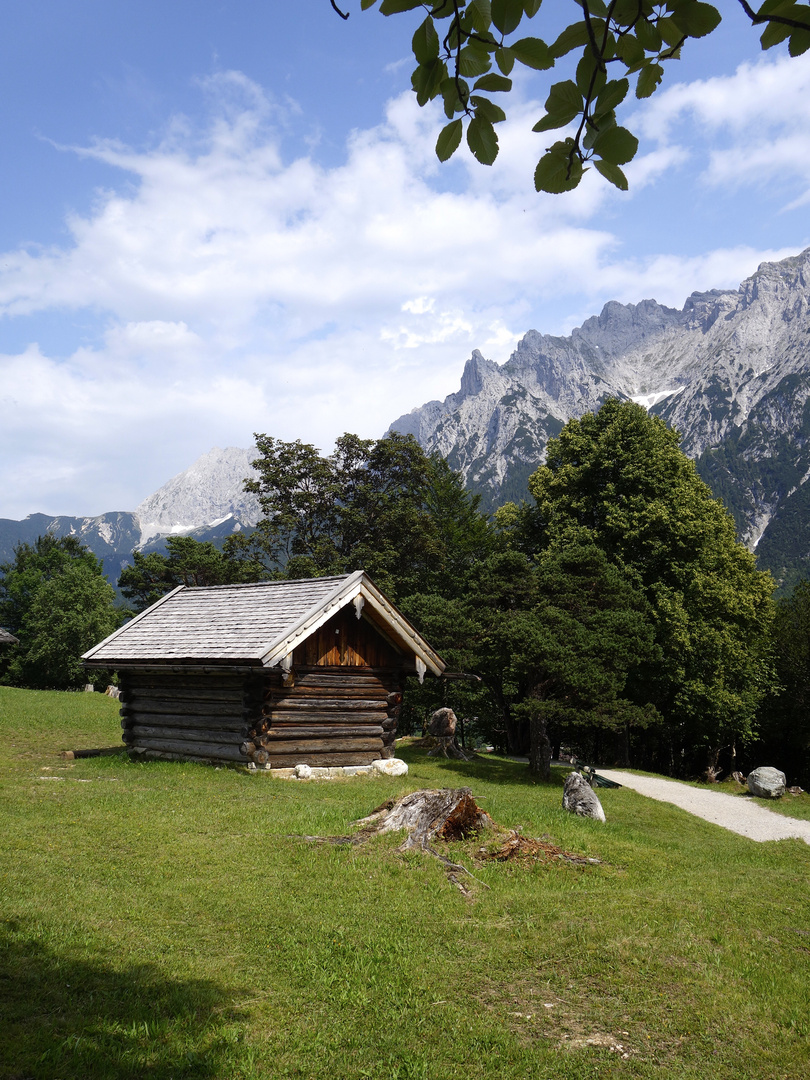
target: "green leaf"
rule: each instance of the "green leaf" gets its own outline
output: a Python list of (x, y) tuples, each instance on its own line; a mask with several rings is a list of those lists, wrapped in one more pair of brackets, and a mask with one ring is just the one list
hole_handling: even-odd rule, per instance
[(460, 144), (463, 132), (463, 125), (461, 119), (455, 119), (443, 128), (438, 137), (435, 150), (439, 160), (443, 162), (448, 160), (456, 150)]
[(534, 17), (540, 9), (542, 0), (524, 0), (523, 6), (526, 17), (530, 19)]
[(645, 51), (643, 47), (636, 37), (629, 34), (618, 39), (616, 43), (616, 53), (628, 68), (632, 70), (643, 63), (645, 59)]
[(367, 10), (375, 5), (379, 0), (361, 0), (361, 10)]
[(583, 100), (582, 95), (574, 82), (569, 79), (552, 85), (545, 106), (547, 113), (560, 122), (553, 126), (560, 126), (571, 121), (583, 111)]
[(412, 49), (417, 62), (421, 64), (426, 64), (438, 58), (440, 49), (439, 40), (432, 18), (428, 16), (415, 32), (412, 39)]
[(628, 182), (626, 176), (619, 167), (609, 162), (597, 159), (593, 159), (593, 163), (598, 172), (617, 188), (623, 191), (628, 190)]
[(511, 72), (513, 68), (515, 60), (515, 55), (512, 49), (504, 48), (498, 48), (495, 52), (495, 59), (498, 67), (504, 76), (508, 76)]
[(474, 83), (473, 89), (489, 92), (509, 92), (512, 88), (512, 80), (497, 74), (491, 73), (483, 76)]
[(647, 98), (653, 94), (661, 82), (663, 75), (663, 68), (660, 64), (652, 63), (642, 67), (639, 73), (636, 89), (636, 97), (640, 99)]
[(603, 0), (589, 0), (588, 6), (591, 16), (602, 19), (608, 18), (608, 9)]
[(684, 33), (674, 19), (665, 17), (658, 20), (657, 28), (663, 40), (668, 46), (673, 47), (678, 46), (684, 37)]
[(483, 48), (472, 45), (467, 45), (460, 50), (459, 57), (459, 70), (461, 75), (473, 77), (485, 74), (491, 68), (491, 60), (489, 54)]
[(513, 33), (520, 24), (524, 13), (522, 0), (491, 0), (492, 24), (504, 35)]
[(554, 59), (548, 46), (539, 38), (530, 37), (520, 39), (512, 44), (509, 51), (513, 54), (516, 59), (526, 66), (536, 70), (548, 70), (554, 66)]
[(465, 80), (449, 77), (440, 84), (440, 92), (443, 98), (445, 114), (450, 120), (457, 111), (463, 111), (469, 98), (469, 87)]
[(635, 24), (635, 36), (638, 42), (646, 52), (653, 52), (657, 53), (661, 48), (663, 42), (661, 34), (656, 26), (646, 18), (642, 18)]
[(490, 0), (471, 0), (466, 10), (468, 12), (473, 29), (479, 32), (483, 32), (488, 31), (492, 21), (491, 7)]
[(454, 9), (452, 3), (447, 0), (435, 0), (430, 13), (434, 19), (443, 19), (451, 17), (454, 13)]
[(594, 115), (598, 116), (615, 109), (625, 98), (629, 89), (629, 81), (625, 79), (609, 81), (600, 92), (597, 98), (594, 109)]
[(706, 36), (716, 29), (721, 20), (720, 13), (712, 5), (695, 0), (688, 0), (671, 10), (673, 19), (682, 32), (691, 37), (698, 38)]
[(572, 190), (578, 185), (583, 174), (582, 162), (577, 156), (569, 160), (574, 144), (572, 139), (554, 144), (539, 161), (535, 171), (535, 190), (556, 194)]
[(385, 15), (389, 15), (414, 9), (422, 6), (422, 0), (382, 0), (380, 11)]
[(493, 125), (487, 120), (477, 115), (471, 120), (467, 130), (467, 143), (473, 154), (480, 163), (486, 165), (491, 165), (497, 157), (498, 151), (498, 139)]
[(594, 142), (593, 146), (595, 153), (609, 163), (616, 165), (625, 164), (635, 156), (638, 148), (638, 139), (627, 129), (616, 125), (601, 132)]
[(550, 48), (552, 57), (557, 59), (578, 48), (582, 48), (590, 42), (586, 23), (582, 21), (572, 24), (563, 31)]
[(792, 32), (790, 37), (789, 48), (789, 53), (791, 57), (797, 57), (810, 49), (810, 30), (797, 29)]
[(589, 95), (593, 91), (599, 92), (606, 82), (606, 75), (604, 70), (599, 68), (597, 59), (591, 49), (586, 49), (578, 63), (576, 71), (576, 84), (583, 96)]
[(492, 124), (499, 123), (506, 120), (506, 114), (501, 108), (485, 98), (473, 95), (470, 100), (476, 111), (476, 116), (481, 116)]
[(446, 64), (438, 58), (427, 64), (420, 64), (412, 74), (412, 86), (417, 96), (417, 103), (422, 106), (434, 98), (439, 91), (442, 82), (447, 76)]
[(787, 39), (791, 32), (790, 28), (782, 24), (769, 23), (763, 32), (760, 39), (762, 49), (767, 50)]

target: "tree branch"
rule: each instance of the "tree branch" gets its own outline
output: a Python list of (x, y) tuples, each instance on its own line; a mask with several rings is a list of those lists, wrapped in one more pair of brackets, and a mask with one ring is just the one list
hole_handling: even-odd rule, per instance
[[(753, 10), (747, 0), (738, 0), (745, 13), (751, 20), (754, 25), (760, 25), (764, 23), (775, 23), (780, 25), (784, 25), (792, 29), (799, 29), (810, 30), (810, 19), (807, 21), (802, 21), (778, 15), (760, 15)], [(810, 16), (810, 8), (808, 8), (808, 13)]]

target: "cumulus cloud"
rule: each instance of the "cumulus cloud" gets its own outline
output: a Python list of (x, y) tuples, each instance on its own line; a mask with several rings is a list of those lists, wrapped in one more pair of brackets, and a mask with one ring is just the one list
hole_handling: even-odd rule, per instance
[[(8, 251), (0, 260), (0, 315), (9, 321), (47, 315), (62, 322), (63, 349), (36, 346), (0, 358), (0, 384), (9, 420), (0, 433), (6, 501), (0, 512), (11, 517), (36, 509), (84, 514), (132, 506), (214, 443), (247, 445), (254, 430), (315, 442), (326, 450), (344, 429), (377, 436), (403, 411), (456, 390), (462, 364), (474, 347), (503, 362), (527, 328), (560, 333), (607, 298), (635, 301), (649, 295), (676, 305), (695, 288), (735, 285), (762, 260), (783, 254), (740, 245), (687, 257), (623, 252), (618, 238), (621, 209), (633, 204), (592, 173), (577, 192), (564, 198), (537, 196), (531, 188), (532, 166), (542, 148), (529, 128), (542, 107), (522, 88), (500, 133), (502, 154), (491, 170), (464, 157), (440, 168), (432, 151), (442, 118), (439, 110), (418, 110), (409, 94), (389, 102), (381, 125), (351, 134), (343, 162), (327, 169), (312, 155), (285, 160), (281, 135), (297, 112), (293, 103), (276, 103), (240, 72), (226, 72), (200, 84), (213, 103), (210, 124), (202, 131), (177, 116), (152, 148), (137, 149), (106, 139), (75, 151), (115, 169), (121, 182), (97, 193), (91, 211), (67, 217), (69, 243)], [(660, 141), (629, 168), (636, 191), (653, 186), (691, 153), (674, 138), (685, 115), (706, 126), (719, 125), (734, 96), (735, 79), (673, 91), (641, 110), (638, 121)], [(748, 76), (771, 88), (778, 76), (757, 67)], [(747, 128), (729, 125), (740, 141), (726, 151), (746, 149)], [(761, 128), (767, 138), (769, 113), (760, 100)], [(805, 86), (797, 76), (791, 95)]]
[(673, 86), (657, 94), (638, 114), (636, 121), (640, 133), (670, 150), (686, 153), (683, 143), (702, 139), (709, 143), (705, 153), (702, 178), (707, 185), (728, 189), (797, 179), (810, 189), (810, 53), (797, 58), (783, 57), (743, 63), (732, 76), (711, 78)]

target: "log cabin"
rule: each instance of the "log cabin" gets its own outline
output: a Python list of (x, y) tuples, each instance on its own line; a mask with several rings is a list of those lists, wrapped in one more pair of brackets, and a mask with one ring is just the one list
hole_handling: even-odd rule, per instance
[(131, 755), (138, 758), (248, 764), (269, 768), (370, 765), (374, 760), (392, 757), (400, 704), (406, 676), (442, 675), (446, 664), (362, 570), (336, 577), (192, 588), (181, 585), (82, 656), (86, 667), (115, 669), (119, 676), (123, 738)]

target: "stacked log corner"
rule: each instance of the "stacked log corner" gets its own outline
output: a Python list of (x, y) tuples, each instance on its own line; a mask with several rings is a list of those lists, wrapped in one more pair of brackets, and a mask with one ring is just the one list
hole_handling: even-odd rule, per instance
[(346, 766), (367, 765), (378, 759), (393, 757), (401, 696), (402, 674), (396, 670), (315, 666), (295, 669), (285, 684), (281, 677), (267, 682), (261, 716), (252, 728), (242, 748), (246, 756), (257, 765), (273, 768), (286, 768), (301, 764), (313, 766)]
[(189, 672), (180, 674), (143, 671), (121, 672), (121, 713), (122, 737), (134, 757), (163, 760), (188, 760), (218, 763), (245, 762), (240, 747), (261, 710), (263, 679), (230, 672), (206, 674)]
[(319, 666), (295, 669), (286, 686), (280, 671), (255, 674), (134, 671), (121, 672), (121, 733), (131, 755), (140, 759), (185, 760), (213, 763), (248, 763), (275, 768), (291, 767), (301, 763), (313, 766), (367, 765), (377, 759), (393, 757), (404, 675), (400, 670)]

